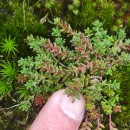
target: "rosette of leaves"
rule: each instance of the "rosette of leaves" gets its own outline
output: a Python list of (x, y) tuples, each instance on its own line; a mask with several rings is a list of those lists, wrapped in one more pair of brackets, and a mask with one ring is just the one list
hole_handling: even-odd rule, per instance
[(15, 43), (15, 39), (11, 39), (10, 35), (8, 38), (4, 38), (3, 40), (4, 41), (0, 43), (0, 45), (2, 52), (6, 54), (7, 56), (11, 56), (11, 53), (13, 55), (17, 54), (15, 53), (18, 52), (17, 48), (17, 44)]
[(87, 122), (92, 122), (94, 128), (99, 129), (103, 129), (103, 124), (101, 123), (102, 115), (109, 115), (109, 125), (110, 129), (116, 129), (111, 119), (112, 114), (114, 109), (119, 101), (120, 87), (120, 83), (113, 79), (112, 80), (112, 75), (116, 68), (128, 63), (130, 61), (130, 57), (129, 53), (130, 49), (130, 40), (126, 38), (125, 30), (120, 28), (115, 36), (111, 36), (107, 34), (107, 31), (103, 29), (102, 24), (98, 21), (93, 22), (93, 27), (85, 29), (85, 33), (81, 32), (73, 31), (70, 25), (63, 21), (58, 18), (57, 17), (54, 21), (55, 28), (52, 29), (52, 40), (40, 37), (34, 38), (32, 35), (28, 36), (26, 41), (35, 54), (34, 56), (25, 58), (21, 58), (18, 62), (18, 64), (21, 69), (21, 74), (28, 78), (24, 85), (24, 89), (20, 88), (19, 96), (23, 93), (22, 90), (26, 90), (26, 92), (20, 99), (28, 102), (30, 98), (30, 103), (32, 103), (32, 97), (39, 95), (45, 95), (50, 94), (62, 88), (66, 88), (66, 94), (73, 97), (72, 103), (76, 98), (80, 99), (80, 93), (83, 94), (86, 101), (86, 112), (87, 116), (85, 116)]

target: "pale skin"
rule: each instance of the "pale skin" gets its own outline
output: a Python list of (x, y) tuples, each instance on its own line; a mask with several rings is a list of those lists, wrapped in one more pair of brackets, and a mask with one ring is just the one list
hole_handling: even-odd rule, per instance
[(51, 97), (46, 104), (42, 109), (34, 121), (30, 129), (31, 130), (78, 130), (83, 118), (85, 109), (84, 110), (84, 105), (85, 103), (83, 98), (81, 95), (80, 101), (78, 98), (73, 104), (72, 102), (72, 98), (64, 94), (64, 90), (59, 90), (51, 96)]

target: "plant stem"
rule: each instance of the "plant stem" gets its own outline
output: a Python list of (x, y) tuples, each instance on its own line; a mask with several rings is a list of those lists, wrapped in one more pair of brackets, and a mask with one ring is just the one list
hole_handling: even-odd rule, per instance
[(25, 22), (26, 21), (25, 18), (26, 18), (25, 13), (25, 4), (26, 4), (24, 0), (23, 2), (23, 17), (24, 29), (26, 29)]
[(17, 107), (22, 103), (18, 103), (20, 104), (17, 104), (13, 106), (6, 108), (1, 108), (0, 111), (5, 110), (11, 109), (15, 107)]
[(100, 127), (100, 121), (98, 120), (100, 120), (98, 116), (97, 121), (97, 129), (101, 128)]
[(109, 116), (109, 129), (112, 130), (112, 126), (111, 123), (112, 122), (111, 117), (111, 113)]
[(53, 56), (52, 57), (53, 59), (57, 61), (60, 65), (66, 68), (66, 66), (59, 61)]

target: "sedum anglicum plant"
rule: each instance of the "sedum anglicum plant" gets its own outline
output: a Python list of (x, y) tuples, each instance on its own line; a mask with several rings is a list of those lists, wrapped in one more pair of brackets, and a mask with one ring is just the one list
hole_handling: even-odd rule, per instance
[[(126, 39), (125, 29), (120, 28), (115, 36), (111, 36), (107, 34), (107, 31), (103, 29), (102, 24), (98, 21), (93, 22), (93, 27), (85, 29), (84, 32), (79, 32), (72, 30), (71, 26), (57, 17), (54, 21), (55, 26), (52, 30), (51, 39), (44, 38), (40, 37), (35, 38), (31, 35), (27, 37), (26, 41), (35, 54), (34, 56), (30, 56), (26, 58), (21, 58), (18, 62), (20, 69), (21, 74), (19, 74), (27, 80), (20, 82), (25, 85), (19, 89), (19, 94), (20, 98), (23, 103), (21, 108), (29, 108), (34, 100), (36, 96), (40, 95), (44, 96), (62, 88), (66, 88), (66, 94), (73, 97), (72, 103), (76, 98), (80, 99), (80, 93), (83, 94), (86, 101), (86, 110), (85, 121), (82, 128), (87, 129), (102, 129), (105, 127), (101, 122), (104, 114), (104, 119), (108, 114), (109, 120), (109, 126), (110, 130), (116, 130), (116, 126), (114, 126), (111, 117), (113, 112), (120, 112), (121, 108), (119, 104), (120, 84), (119, 82), (112, 78), (113, 73), (116, 69), (122, 65), (127, 64), (130, 60), (130, 56), (128, 52), (130, 52), (130, 40)], [(107, 122), (103, 123), (107, 126)]]

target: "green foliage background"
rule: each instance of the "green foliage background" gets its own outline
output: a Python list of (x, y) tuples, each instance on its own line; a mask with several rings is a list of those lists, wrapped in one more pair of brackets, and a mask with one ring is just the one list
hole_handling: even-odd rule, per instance
[[(127, 36), (129, 39), (130, 29), (130, 5), (128, 1), (122, 0), (69, 0), (33, 0), (35, 1), (27, 0), (1, 0), (0, 3), (0, 105), (1, 103), (0, 109), (0, 113), (3, 117), (0, 117), (0, 129), (7, 129), (11, 126), (8, 123), (7, 118), (12, 122), (18, 122), (15, 126), (11, 125), (12, 129), (20, 127), (20, 128), (25, 127), (25, 124), (30, 121), (31, 122), (34, 117), (36, 111), (32, 108), (27, 112), (24, 113), (17, 109), (19, 106), (9, 109), (2, 109), (4, 108), (8, 108), (13, 105), (19, 103), (18, 96), (20, 92), (19, 88), (22, 88), (22, 85), (19, 85), (17, 81), (17, 76), (19, 72), (19, 69), (17, 61), (22, 57), (25, 58), (28, 56), (33, 56), (34, 52), (32, 51), (24, 40), (28, 35), (33, 34), (33, 36), (40, 36), (49, 38), (53, 41), (52, 35), (55, 36), (57, 31), (58, 30), (54, 30), (55, 33), (51, 35), (51, 30), (53, 26), (52, 23), (54, 18), (58, 16), (59, 17), (71, 24), (74, 30), (79, 30), (83, 31), (88, 27), (92, 27), (92, 23), (97, 19), (103, 23), (103, 28), (106, 28), (109, 34), (114, 34), (120, 27), (125, 26), (126, 28)], [(117, 119), (117, 115), (114, 116), (114, 120), (118, 126), (122, 129), (129, 128), (128, 124), (130, 119), (130, 93), (129, 84), (130, 79), (129, 70), (130, 67), (126, 65), (122, 67), (123, 68), (115, 72), (114, 76), (117, 81), (121, 82), (121, 94), (120, 98), (122, 107), (122, 113), (119, 113)], [(64, 43), (64, 39), (57, 38), (56, 43)], [(51, 92), (57, 91), (52, 89), (49, 90), (47, 86), (45, 91), (52, 91)], [(27, 94), (27, 90), (25, 88), (21, 99), (24, 94)], [(21, 122), (19, 122), (19, 118), (23, 118)], [(27, 103), (27, 107), (31, 105), (30, 103)], [(56, 89), (59, 89), (63, 86), (58, 86), (60, 87)], [(29, 100), (33, 100), (32, 96)], [(4, 115), (4, 113), (8, 113), (12, 113)], [(32, 116), (29, 114), (32, 113)]]

